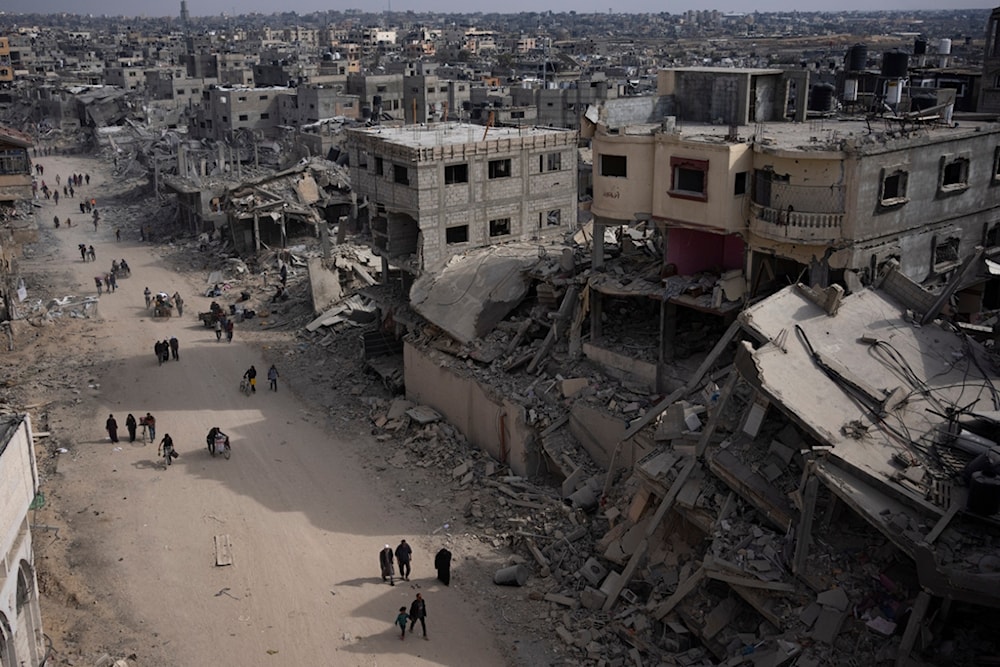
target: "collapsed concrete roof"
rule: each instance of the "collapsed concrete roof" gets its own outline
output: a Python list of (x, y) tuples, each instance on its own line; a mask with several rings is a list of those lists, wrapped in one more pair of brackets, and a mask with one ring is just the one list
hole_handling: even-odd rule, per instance
[(531, 284), (529, 270), (539, 262), (538, 245), (508, 244), (474, 250), (451, 259), (441, 272), (424, 274), (414, 282), (410, 292), (411, 307), (424, 318), (444, 330), (461, 343), (468, 343), (486, 334), (523, 300)]
[[(989, 448), (989, 442), (960, 433), (948, 415), (973, 409), (994, 410), (998, 408), (997, 375), (985, 349), (944, 323), (920, 326), (906, 318), (903, 307), (886, 294), (868, 290), (846, 296), (830, 316), (806, 290), (791, 287), (747, 309), (739, 318), (745, 330), (765, 344), (752, 352), (747, 344), (737, 358), (739, 373), (769, 401), (820, 443), (810, 466), (822, 484), (915, 561), (922, 588), (935, 595), (1000, 608), (1000, 574), (995, 570), (1000, 554), (1000, 518), (966, 515), (966, 488), (956, 482), (966, 462)], [(757, 497), (758, 509), (776, 515), (767, 498)]]

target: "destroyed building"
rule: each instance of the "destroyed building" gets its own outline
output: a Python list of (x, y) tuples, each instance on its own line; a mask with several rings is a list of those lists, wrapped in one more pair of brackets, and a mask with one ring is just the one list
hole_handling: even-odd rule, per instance
[(0, 516), (0, 533), (4, 567), (0, 573), (0, 661), (5, 665), (42, 665), (45, 653), (38, 587), (36, 580), (32, 530), (48, 528), (32, 526), (30, 511), (44, 501), (39, 493), (39, 483), (30, 418), (26, 415), (0, 415), (0, 477), (3, 481), (5, 501)]
[(542, 128), (486, 128), (457, 122), (424, 126), (389, 127), (348, 130), (352, 187), (359, 197), (368, 199), (374, 247), (387, 263), (418, 275), (425, 269), (439, 268), (453, 255), (467, 250), (515, 241), (539, 242), (562, 236), (576, 224), (576, 133)]

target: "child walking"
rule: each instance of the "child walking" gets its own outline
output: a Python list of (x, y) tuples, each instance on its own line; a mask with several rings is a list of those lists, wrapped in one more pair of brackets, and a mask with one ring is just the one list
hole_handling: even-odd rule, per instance
[(409, 618), (406, 607), (404, 606), (399, 608), (399, 612), (394, 623), (401, 628), (401, 634), (400, 639), (405, 641), (406, 626)]

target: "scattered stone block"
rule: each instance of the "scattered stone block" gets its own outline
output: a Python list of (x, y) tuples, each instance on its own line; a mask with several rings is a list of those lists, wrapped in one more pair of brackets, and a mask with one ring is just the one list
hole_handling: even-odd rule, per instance
[(846, 611), (849, 604), (849, 600), (845, 591), (841, 588), (834, 588), (823, 592), (817, 596), (816, 602), (825, 607), (834, 609), (838, 611)]
[(470, 466), (469, 462), (465, 462), (456, 467), (452, 471), (452, 477), (456, 479), (465, 476), (469, 472)]
[(607, 574), (607, 569), (594, 558), (590, 557), (584, 564), (579, 571), (580, 575), (594, 587), (598, 587)]
[(544, 596), (544, 600), (550, 602), (573, 609), (576, 609), (581, 605), (577, 599), (571, 597), (553, 593), (549, 593)]
[(572, 398), (574, 397), (586, 389), (589, 385), (589, 381), (585, 378), (570, 378), (562, 381), (561, 386), (561, 391), (564, 398)]
[(602, 608), (607, 599), (607, 595), (599, 590), (588, 586), (580, 594), (580, 604), (585, 608), (593, 610), (598, 610)]

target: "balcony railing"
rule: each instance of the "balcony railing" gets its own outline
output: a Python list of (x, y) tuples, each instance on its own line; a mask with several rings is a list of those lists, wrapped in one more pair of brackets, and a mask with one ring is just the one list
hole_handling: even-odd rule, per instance
[(844, 213), (832, 213), (800, 212), (793, 209), (778, 209), (751, 203), (752, 216), (749, 227), (753, 233), (773, 240), (815, 244), (831, 243), (841, 239)]

